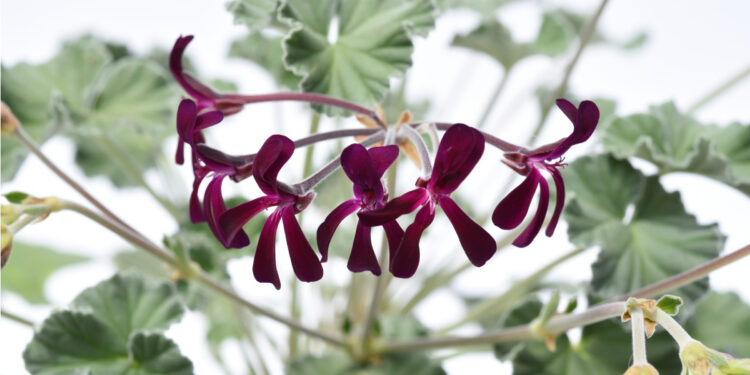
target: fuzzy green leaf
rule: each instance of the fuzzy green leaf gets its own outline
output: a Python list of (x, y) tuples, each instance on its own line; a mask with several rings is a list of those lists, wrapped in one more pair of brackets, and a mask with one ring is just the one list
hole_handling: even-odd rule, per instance
[[(390, 77), (402, 75), (411, 64), (412, 44), (411, 37), (417, 35), (424, 36), (434, 26), (434, 8), (430, 0), (340, 0), (326, 0), (312, 3), (305, 0), (287, 0), (282, 5), (279, 13), (282, 20), (294, 28), (284, 39), (284, 63), (296, 74), (303, 77), (300, 86), (303, 91), (320, 93), (343, 98), (365, 106), (370, 106), (380, 101), (388, 90)], [(338, 20), (338, 35), (333, 43), (329, 42), (329, 25), (334, 19)], [(328, 113), (341, 113), (329, 109)]]
[(22, 242), (14, 241), (13, 246), (13, 252), (9, 261), (1, 274), (3, 292), (13, 292), (26, 299), (29, 303), (40, 304), (48, 302), (44, 292), (44, 287), (49, 276), (58, 270), (66, 266), (86, 261), (87, 257), (65, 253), (40, 245), (33, 245)]
[(497, 61), (505, 68), (506, 72), (522, 59), (530, 55), (534, 52), (532, 46), (522, 43), (515, 42), (509, 30), (496, 19), (491, 19), (484, 22), (468, 34), (455, 36), (451, 45), (471, 49), (489, 55)]
[[(568, 233), (571, 241), (580, 246), (600, 246), (599, 258), (592, 266), (593, 274), (592, 287), (598, 296), (606, 298), (620, 295), (692, 268), (716, 257), (723, 247), (724, 236), (720, 234), (717, 225), (699, 225), (694, 217), (686, 212), (678, 193), (666, 193), (656, 177), (647, 177), (636, 170), (626, 161), (619, 161), (609, 156), (579, 158), (562, 172), (568, 189), (573, 198), (566, 207), (565, 218), (569, 225)], [(706, 291), (708, 282), (704, 281), (688, 285), (678, 290), (675, 294), (692, 302)]]
[(670, 315), (676, 315), (679, 311), (680, 307), (683, 302), (681, 298), (676, 296), (669, 295), (665, 295), (658, 300), (656, 306), (658, 308)]
[(235, 24), (243, 24), (248, 27), (251, 31), (256, 31), (268, 26), (273, 19), (274, 14), (278, 4), (278, 0), (232, 0), (226, 4), (227, 10), (233, 14)]

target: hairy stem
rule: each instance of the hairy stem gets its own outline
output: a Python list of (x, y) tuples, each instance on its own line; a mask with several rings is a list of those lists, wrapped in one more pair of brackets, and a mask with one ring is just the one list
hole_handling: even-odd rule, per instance
[(647, 364), (646, 345), (645, 339), (644, 316), (643, 311), (637, 307), (630, 308), (632, 327), (632, 331), (633, 365), (636, 366), (642, 366)]
[(564, 95), (567, 89), (568, 83), (584, 49), (585, 49), (595, 32), (597, 24), (609, 0), (602, 0), (599, 6), (593, 15), (588, 21), (584, 27), (581, 34), (577, 50), (565, 69), (562, 80), (553, 92), (550, 98), (543, 106), (538, 123), (530, 135), (526, 144), (533, 145), (536, 141), (545, 124), (555, 99)]
[(750, 76), (750, 66), (747, 66), (740, 72), (729, 79), (695, 103), (689, 108), (688, 113), (692, 114), (711, 102)]
[(0, 310), (0, 316), (16, 322), (23, 325), (33, 328), (35, 324), (31, 321), (27, 319), (13, 313), (11, 313), (6, 310)]
[(493, 92), (491, 97), (486, 106), (478, 122), (477, 129), (482, 129), (485, 125), (500, 96), (507, 84), (509, 75), (513, 71), (512, 67), (505, 70), (502, 76), (498, 82)]
[(424, 178), (429, 178), (432, 173), (432, 166), (430, 158), (429, 152), (425, 143), (421, 136), (416, 130), (416, 129), (410, 126), (404, 126), (400, 128), (400, 133), (410, 141), (415, 147), (419, 156)]
[(668, 314), (661, 310), (662, 309), (656, 308), (656, 322), (664, 328), (673, 338), (678, 344), (681, 350), (687, 345), (693, 342), (694, 340), (677, 321)]

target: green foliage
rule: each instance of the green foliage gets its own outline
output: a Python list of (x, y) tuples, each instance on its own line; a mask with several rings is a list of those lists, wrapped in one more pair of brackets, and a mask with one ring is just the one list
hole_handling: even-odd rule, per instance
[[(678, 193), (666, 193), (656, 177), (647, 177), (636, 170), (626, 161), (619, 161), (609, 156), (597, 156), (578, 159), (563, 171), (565, 182), (573, 198), (566, 207), (565, 218), (569, 225), (568, 233), (571, 241), (580, 246), (600, 246), (599, 258), (592, 266), (593, 275), (592, 286), (598, 296), (606, 298), (620, 295), (692, 268), (716, 257), (723, 246), (724, 238), (719, 232), (717, 225), (699, 225), (694, 217), (686, 212)], [(691, 302), (707, 290), (707, 281), (703, 281), (680, 288), (676, 294)]]
[[(300, 85), (303, 91), (327, 94), (336, 97), (344, 97), (353, 102), (368, 106), (380, 101), (388, 90), (390, 77), (400, 75), (411, 65), (411, 56), (413, 49), (412, 36), (427, 34), (434, 24), (434, 9), (430, 0), (387, 0), (383, 1), (367, 0), (329, 0), (313, 3), (303, 0), (287, 0), (280, 7), (280, 18), (294, 29), (284, 39), (284, 62), (294, 73), (302, 77)], [(338, 20), (338, 34), (335, 42), (330, 43), (328, 38), (329, 26), (334, 19)]]
[(683, 302), (681, 298), (676, 296), (669, 295), (665, 295), (658, 300), (655, 306), (660, 309), (666, 313), (670, 315), (675, 315), (678, 313)]
[(505, 68), (506, 72), (522, 59), (534, 53), (534, 49), (531, 45), (514, 41), (510, 31), (496, 19), (489, 19), (479, 25), (479, 27), (466, 35), (458, 35), (453, 40), (452, 45), (471, 49), (491, 56)]
[(11, 203), (16, 204), (21, 204), (23, 200), (30, 196), (26, 193), (18, 191), (12, 191), (14, 192), (9, 192), (2, 195)]
[(172, 287), (165, 283), (151, 283), (133, 275), (116, 275), (78, 294), (70, 308), (54, 312), (43, 322), (24, 352), (26, 367), (32, 374), (59, 375), (76, 373), (115, 374), (193, 374), (192, 363), (181, 355), (175, 343), (159, 332), (182, 317), (183, 308)]
[(605, 130), (602, 140), (606, 149), (618, 158), (635, 156), (652, 162), (664, 173), (679, 171), (699, 174), (718, 180), (736, 188), (750, 196), (750, 126), (735, 124), (725, 127), (703, 125), (688, 115), (681, 114), (672, 102), (658, 106), (651, 107), (648, 113), (638, 114), (616, 119)]
[(692, 317), (685, 326), (686, 330), (695, 338), (709, 347), (732, 355), (738, 358), (750, 358), (750, 309), (750, 305), (742, 300), (734, 293), (728, 293), (710, 292), (699, 302)]
[(13, 241), (13, 254), (6, 266), (0, 274), (2, 279), (2, 292), (14, 292), (32, 304), (43, 304), (48, 302), (44, 292), (44, 287), (49, 276), (58, 270), (66, 266), (86, 261), (87, 257), (60, 252), (45, 246), (28, 244), (23, 242)]
[(278, 0), (232, 0), (226, 4), (227, 10), (232, 13), (236, 24), (243, 24), (251, 30), (259, 30), (268, 25), (272, 22), (274, 14), (278, 4)]
[(436, 0), (437, 6), (442, 10), (450, 9), (453, 8), (468, 9), (475, 11), (486, 19), (492, 18), (495, 14), (495, 11), (507, 4), (519, 1), (517, 0)]
[[(59, 132), (76, 140), (76, 160), (87, 175), (107, 175), (117, 186), (139, 184), (141, 172), (154, 166), (160, 154), (162, 141), (173, 133), (174, 103), (177, 98), (171, 79), (163, 67), (149, 60), (129, 57), (129, 51), (112, 44), (107, 45), (92, 37), (87, 36), (65, 43), (58, 55), (41, 65), (18, 64), (10, 68), (2, 67), (2, 97), (17, 116), (33, 139), (40, 143)], [(16, 141), (3, 139), (2, 162), (3, 180), (11, 180), (27, 153)]]
[(404, 353), (388, 355), (383, 358), (381, 363), (364, 365), (354, 363), (350, 357), (340, 352), (334, 352), (321, 357), (305, 356), (294, 360), (288, 365), (285, 374), (290, 375), (318, 375), (322, 374), (331, 375), (434, 375), (442, 375), (446, 372), (437, 364), (432, 361), (424, 354), (412, 353)]
[(268, 71), (278, 84), (290, 89), (295, 90), (299, 87), (300, 79), (285, 67), (283, 61), (282, 36), (269, 36), (259, 32), (255, 32), (232, 42), (229, 53), (229, 57), (236, 57), (246, 59), (264, 68)]
[(552, 56), (565, 52), (576, 39), (584, 23), (583, 17), (572, 13), (561, 10), (557, 10), (544, 13), (540, 29), (534, 44), (535, 50), (540, 53)]

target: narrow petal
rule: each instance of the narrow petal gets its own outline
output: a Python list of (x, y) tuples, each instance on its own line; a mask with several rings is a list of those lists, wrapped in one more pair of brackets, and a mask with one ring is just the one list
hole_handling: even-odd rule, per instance
[(454, 124), (445, 133), (439, 144), (432, 175), (427, 188), (437, 193), (449, 194), (457, 189), (460, 184), (469, 174), (480, 159), (483, 153), (485, 144), (484, 136), (475, 129), (463, 124)]
[(206, 174), (195, 174), (192, 191), (190, 198), (189, 205), (190, 218), (193, 223), (205, 222), (206, 220), (198, 195), (200, 186)]
[(578, 112), (576, 106), (569, 101), (563, 98), (558, 98), (560, 99), (556, 99), (556, 104), (561, 111), (568, 117), (571, 122), (575, 124), (577, 120)]
[(184, 99), (179, 104), (176, 117), (176, 128), (178, 135), (178, 152), (177, 154), (178, 164), (182, 164), (181, 158), (182, 154), (179, 150), (181, 145), (185, 143), (193, 144), (193, 134), (197, 117), (197, 106), (191, 99)]
[(493, 213), (492, 220), (494, 224), (502, 229), (509, 230), (518, 227), (523, 221), (526, 215), (537, 188), (539, 181), (542, 177), (536, 168), (532, 168), (530, 172), (521, 184), (518, 186), (499, 202)]
[(385, 172), (396, 159), (399, 153), (399, 147), (395, 145), (386, 145), (388, 146), (377, 147), (373, 147), (367, 150), (374, 163), (379, 177), (382, 177)]
[(430, 225), (434, 218), (435, 214), (434, 206), (431, 204), (427, 204), (418, 212), (413, 223), (408, 226), (404, 234), (403, 239), (390, 262), (390, 270), (393, 275), (400, 278), (408, 278), (414, 275), (418, 267), (420, 257), (419, 240), (424, 230)]
[(240, 231), (231, 240), (227, 238), (219, 223), (220, 218), (227, 210), (221, 191), (223, 179), (227, 176), (223, 175), (217, 175), (212, 180), (207, 187), (204, 198), (203, 211), (207, 222), (213, 233), (226, 248), (241, 248), (249, 245), (249, 239), (245, 233)]
[(551, 174), (553, 178), (555, 184), (556, 192), (556, 202), (554, 211), (550, 221), (547, 227), (545, 232), (546, 236), (551, 237), (554, 232), (563, 208), (565, 201), (565, 191), (564, 182), (560, 173), (556, 168), (549, 168), (548, 170)]
[(182, 58), (185, 50), (188, 44), (192, 41), (193, 37), (192, 35), (182, 37), (181, 35), (176, 41), (170, 54), (169, 63), (170, 69), (174, 77), (183, 87), (186, 86), (183, 82), (184, 81), (182, 75), (183, 75)]
[(358, 223), (356, 229), (353, 245), (348, 261), (347, 268), (352, 272), (371, 271), (374, 275), (378, 276), (382, 273), (372, 245), (371, 238), (371, 228)]
[(198, 116), (194, 130), (195, 131), (199, 131), (220, 123), (224, 119), (224, 114), (220, 111), (208, 111)]
[(532, 221), (519, 236), (514, 240), (513, 245), (520, 247), (526, 247), (531, 243), (538, 233), (544, 221), (546, 214), (549, 201), (549, 190), (548, 185), (545, 179), (541, 178), (539, 181), (540, 190), (540, 194), (537, 211)]
[(560, 107), (572, 121), (574, 126), (573, 132), (566, 138), (552, 151), (546, 157), (547, 160), (555, 159), (560, 157), (572, 146), (588, 140), (597, 126), (599, 118), (599, 110), (595, 103), (588, 101), (582, 101), (573, 118), (568, 114), (571, 104), (563, 99), (558, 99), (566, 103), (562, 106), (558, 103)]
[(379, 209), (367, 211), (360, 211), (358, 214), (360, 221), (367, 226), (378, 226), (394, 220), (400, 216), (411, 212), (423, 204), (428, 197), (425, 189), (421, 188), (417, 188), (387, 202), (385, 206)]
[(294, 271), (298, 279), (305, 282), (310, 282), (320, 280), (323, 275), (323, 270), (320, 261), (305, 236), (295, 216), (294, 207), (291, 206), (281, 209), (285, 235), (292, 265)]
[(178, 139), (177, 150), (176, 149), (175, 159), (175, 163), (181, 166), (184, 162), (184, 146), (185, 142), (181, 139)]
[(198, 101), (198, 106), (200, 109), (213, 106), (213, 99), (220, 96), (208, 87), (201, 83), (191, 76), (183, 71), (182, 58), (187, 45), (192, 41), (193, 37), (191, 34), (190, 36), (180, 37), (177, 39), (170, 54), (169, 63), (170, 69), (174, 77), (187, 93), (192, 97)]
[(316, 237), (318, 249), (321, 255), (321, 262), (326, 262), (328, 255), (328, 248), (333, 235), (335, 231), (343, 219), (353, 213), (360, 207), (359, 200), (355, 199), (351, 199), (342, 203), (338, 206), (328, 215), (324, 221), (318, 228)]
[(393, 259), (395, 252), (398, 248), (402, 240), (404, 235), (404, 231), (400, 226), (397, 221), (393, 220), (382, 225), (386, 233), (389, 249), (389, 259)]
[(341, 158), (341, 166), (347, 176), (354, 184), (354, 193), (356, 197), (362, 199), (366, 197), (370, 197), (376, 201), (380, 201), (384, 193), (381, 181), (376, 169), (375, 165), (366, 148), (359, 144), (355, 143), (347, 147), (342, 151)]
[(219, 219), (219, 226), (228, 242), (232, 242), (239, 233), (244, 233), (242, 229), (245, 224), (255, 216), (266, 209), (277, 203), (276, 197), (263, 196), (244, 203), (234, 207), (223, 213)]
[(276, 265), (275, 252), (275, 243), (277, 227), (281, 218), (281, 213), (278, 208), (267, 219), (261, 231), (253, 261), (253, 272), (255, 279), (259, 282), (264, 282), (273, 284), (276, 289), (280, 289), (280, 281)]
[(257, 154), (254, 160), (253, 175), (261, 190), (268, 195), (273, 195), (277, 194), (277, 176), (281, 168), (289, 159), (294, 151), (294, 142), (288, 138), (282, 135), (271, 135), (264, 143)]
[(462, 211), (452, 199), (448, 197), (442, 197), (439, 201), (440, 206), (448, 217), (458, 236), (461, 244), (465, 252), (471, 263), (478, 267), (483, 265), (496, 253), (496, 243), (493, 237), (485, 230)]

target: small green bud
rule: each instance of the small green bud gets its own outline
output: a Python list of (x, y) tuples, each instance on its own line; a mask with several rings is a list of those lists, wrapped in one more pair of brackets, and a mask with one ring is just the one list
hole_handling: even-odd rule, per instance
[(659, 375), (658, 371), (652, 366), (649, 363), (644, 365), (637, 365), (631, 366), (623, 375)]
[(0, 220), (3, 225), (9, 225), (14, 223), (23, 213), (23, 209), (16, 205), (11, 204), (7, 205), (2, 205), (0, 208)]
[(1, 247), (0, 254), (0, 269), (4, 267), (8, 260), (9, 259), (12, 247), (12, 233), (5, 224), (1, 224), (1, 228), (0, 243)]
[(694, 341), (682, 347), (679, 355), (683, 366), (682, 375), (702, 375), (721, 374), (719, 369), (729, 365), (728, 356), (722, 353), (707, 347), (698, 341)]

